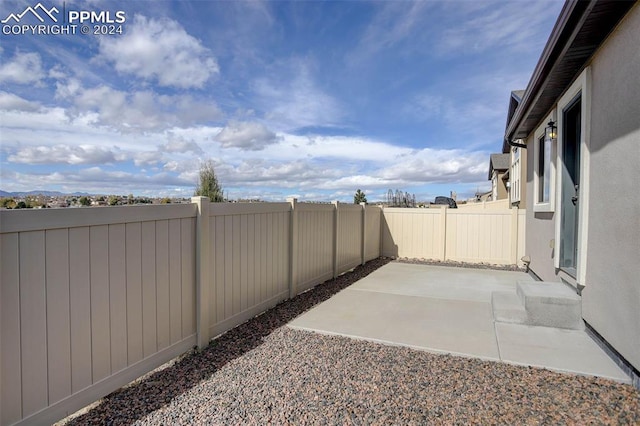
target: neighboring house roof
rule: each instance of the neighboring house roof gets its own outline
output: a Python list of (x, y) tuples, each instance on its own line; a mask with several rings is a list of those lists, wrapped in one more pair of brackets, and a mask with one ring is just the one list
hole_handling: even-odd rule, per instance
[(520, 102), (507, 126), (502, 152), (507, 152), (509, 148), (508, 141), (525, 138), (552, 108), (556, 101), (577, 75), (625, 14), (635, 5), (635, 1), (590, 0), (580, 1), (567, 0), (564, 5)]
[(515, 90), (511, 92), (511, 95), (518, 103), (521, 102), (523, 96), (525, 92), (525, 90)]
[(505, 171), (509, 169), (510, 163), (510, 154), (490, 154), (490, 165), (489, 169), (488, 180), (491, 180), (492, 178), (493, 171)]
[[(508, 127), (510, 123), (517, 108), (520, 103), (525, 92), (524, 90), (515, 90), (511, 92), (507, 118), (505, 129), (505, 132)], [(503, 153), (509, 153), (509, 145), (503, 147)]]

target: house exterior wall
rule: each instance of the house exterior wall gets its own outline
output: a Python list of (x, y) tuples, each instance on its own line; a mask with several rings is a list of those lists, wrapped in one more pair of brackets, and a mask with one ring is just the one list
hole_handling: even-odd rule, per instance
[(583, 292), (583, 315), (586, 321), (636, 368), (640, 369), (640, 244), (640, 199), (637, 195), (640, 176), (640, 81), (640, 50), (637, 45), (640, 38), (640, 5), (635, 5), (597, 53), (591, 63), (592, 85), (590, 149), (589, 222), (585, 288)]
[[(637, 369), (640, 369), (640, 274), (640, 198), (636, 195), (640, 175), (640, 80), (634, 77), (640, 75), (640, 51), (637, 46), (640, 35), (640, 6), (636, 4), (598, 50), (588, 64), (590, 76), (584, 88), (583, 101), (589, 104), (584, 138), (586, 142), (580, 155), (584, 158), (581, 173), (580, 201), (582, 234), (579, 238), (578, 283), (585, 286), (582, 292), (583, 317), (606, 341)], [(556, 197), (555, 211), (534, 211), (534, 156), (532, 151), (527, 157), (526, 185), (527, 215), (526, 238), (526, 254), (531, 257), (530, 269), (543, 281), (561, 281), (562, 274), (554, 265), (554, 255), (559, 246), (556, 236), (560, 212), (558, 191), (551, 197)], [(526, 140), (529, 150), (534, 148), (534, 131)], [(556, 164), (555, 171), (560, 170), (557, 156), (551, 156)], [(562, 106), (554, 105), (559, 116)]]
[[(538, 277), (544, 281), (560, 281), (560, 279), (556, 274), (553, 259), (554, 255), (555, 235), (555, 217), (558, 212), (535, 212), (533, 208), (526, 208), (527, 221), (526, 232), (526, 254), (530, 256), (531, 262), (529, 267)], [(534, 155), (526, 155), (526, 181), (524, 198), (528, 206), (534, 206), (534, 172), (535, 168), (534, 161)], [(534, 138), (533, 133), (528, 137), (526, 142), (528, 147), (527, 152), (534, 146)]]
[(520, 176), (518, 182), (519, 187), (520, 191), (520, 203), (517, 208), (523, 209), (527, 209), (527, 193), (530, 191), (527, 191), (527, 183), (528, 157), (528, 153), (526, 149), (520, 149)]
[(502, 178), (506, 172), (499, 172), (494, 170), (492, 174), (492, 201), (494, 201), (508, 198), (508, 192), (505, 183)]
[(506, 187), (505, 182), (503, 179), (505, 172), (498, 172), (497, 175), (497, 179), (498, 195), (497, 200), (507, 199), (508, 197), (508, 191)]

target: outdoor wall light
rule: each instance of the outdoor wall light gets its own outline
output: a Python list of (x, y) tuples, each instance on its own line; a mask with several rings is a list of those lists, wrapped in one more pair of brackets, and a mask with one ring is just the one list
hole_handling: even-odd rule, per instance
[(557, 127), (555, 126), (555, 122), (552, 120), (550, 120), (547, 125), (545, 129), (545, 133), (546, 137), (550, 140), (556, 140), (557, 136)]

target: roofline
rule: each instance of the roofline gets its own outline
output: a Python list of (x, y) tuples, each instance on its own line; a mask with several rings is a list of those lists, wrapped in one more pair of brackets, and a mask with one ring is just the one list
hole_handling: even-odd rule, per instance
[(568, 29), (568, 24), (583, 16), (588, 6), (592, 9), (596, 0), (586, 0), (581, 1), (573, 0), (567, 0), (564, 5), (549, 37), (537, 64), (520, 103), (514, 114), (505, 134), (505, 143), (511, 141), (512, 136), (520, 125), (524, 117), (532, 105), (534, 100), (533, 97), (538, 93), (541, 86), (548, 75), (553, 65), (560, 56), (560, 48), (564, 46), (570, 37), (567, 33)]
[(522, 146), (513, 140), (528, 136), (541, 117), (554, 107), (557, 100), (590, 60), (598, 49), (628, 12), (635, 6), (639, 4), (638, 0), (566, 0), (528, 84), (521, 102), (514, 113), (512, 119), (507, 127), (503, 144), (503, 152), (509, 149), (509, 146)]

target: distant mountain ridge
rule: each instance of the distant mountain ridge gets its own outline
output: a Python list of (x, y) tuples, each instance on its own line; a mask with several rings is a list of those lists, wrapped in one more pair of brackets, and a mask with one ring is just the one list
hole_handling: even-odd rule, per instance
[(25, 192), (9, 192), (0, 190), (0, 197), (18, 197), (35, 196), (39, 195), (51, 197), (66, 196), (88, 196), (92, 194), (86, 193), (77, 192), (71, 193), (64, 193), (57, 191), (51, 191), (37, 190)]

